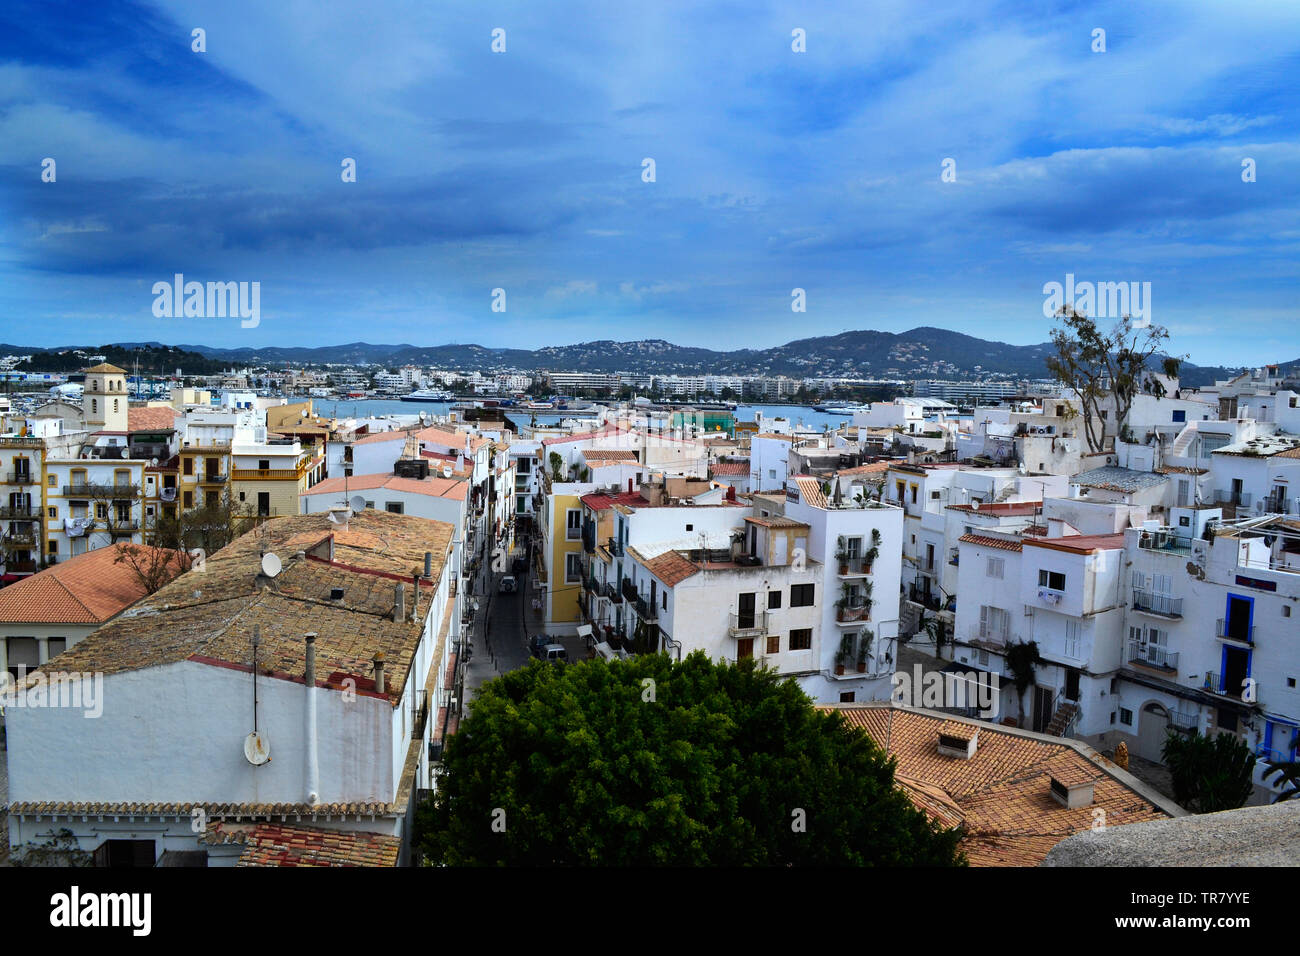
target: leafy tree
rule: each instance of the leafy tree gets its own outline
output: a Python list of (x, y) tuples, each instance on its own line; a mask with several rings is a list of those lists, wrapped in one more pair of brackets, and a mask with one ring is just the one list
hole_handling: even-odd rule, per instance
[(1017, 692), (1019, 708), (1018, 725), (1023, 726), (1025, 714), (1024, 696), (1027, 690), (1034, 682), (1036, 665), (1042, 661), (1036, 641), (1010, 643), (1004, 655), (1005, 662)]
[(564, 461), (561, 455), (557, 452), (552, 451), (549, 455), (548, 460), (552, 473), (552, 478), (554, 482), (561, 482), (563, 479), (563, 471)]
[(1252, 777), (1256, 759), (1250, 748), (1234, 735), (1221, 733), (1209, 738), (1194, 730), (1187, 736), (1171, 730), (1162, 749), (1162, 759), (1171, 772), (1175, 801), (1195, 814), (1240, 808), (1250, 796), (1253, 789)]
[(750, 660), (716, 664), (697, 651), (678, 663), (661, 653), (612, 662), (594, 660), (557, 668), (537, 662), (484, 684), (459, 732), (448, 740), (439, 792), (417, 810), (415, 840), (427, 863), (454, 865), (950, 865), (963, 862), (957, 851), (959, 830), (939, 830), (894, 786), (893, 763), (863, 732), (847, 726), (839, 713), (818, 711), (798, 686)]
[[(1163, 397), (1165, 390), (1159, 381), (1151, 376), (1148, 363), (1170, 337), (1167, 329), (1158, 325), (1134, 326), (1131, 317), (1126, 314), (1109, 333), (1102, 331), (1094, 319), (1064, 304), (1057, 312), (1062, 324), (1052, 330), (1052, 342), (1057, 353), (1046, 359), (1047, 368), (1057, 380), (1075, 392), (1080, 403), (1086, 441), (1092, 453), (1102, 452), (1105, 447), (1105, 423), (1101, 417), (1102, 406), (1113, 401), (1117, 434), (1125, 426), (1136, 394), (1145, 393)], [(1161, 370), (1170, 377), (1178, 376), (1182, 358), (1163, 357)]]

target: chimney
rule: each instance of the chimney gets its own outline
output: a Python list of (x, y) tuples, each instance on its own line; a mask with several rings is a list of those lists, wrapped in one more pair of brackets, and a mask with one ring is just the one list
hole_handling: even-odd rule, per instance
[(305, 682), (308, 687), (315, 687), (315, 682), (316, 662), (315, 641), (317, 637), (317, 632), (309, 632), (305, 634), (306, 647), (305, 652)]
[(970, 759), (975, 755), (978, 745), (978, 727), (957, 721), (945, 720), (939, 727), (937, 751), (940, 755), (962, 759)]
[(396, 623), (402, 621), (405, 615), (405, 604), (404, 583), (397, 583), (395, 587), (393, 615), (393, 619)]
[(384, 652), (380, 651), (375, 654), (373, 659), (375, 691), (379, 694), (385, 694), (385, 656)]
[(1052, 797), (1059, 803), (1069, 809), (1075, 809), (1091, 805), (1094, 801), (1094, 788), (1099, 775), (1079, 766), (1065, 765), (1049, 773), (1049, 790)]
[(424, 555), (424, 577), (430, 581), (432, 578), (432, 558), (433, 556), (431, 551), (426, 551)]
[(409, 619), (412, 623), (417, 619), (419, 599), (419, 595), (420, 575), (417, 573), (412, 576), (412, 600)]

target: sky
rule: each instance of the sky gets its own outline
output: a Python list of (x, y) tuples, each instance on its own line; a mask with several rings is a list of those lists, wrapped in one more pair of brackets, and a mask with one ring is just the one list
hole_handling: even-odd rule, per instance
[[(720, 349), (762, 347), (859, 328), (898, 332), (927, 324), (1021, 345), (1048, 340), (1044, 285), (1074, 281), (1150, 283), (1150, 319), (1171, 331), (1170, 350), (1201, 364), (1250, 365), (1300, 358), (1300, 5), (1291, 0), (1222, 3), (950, 2), (474, 2), (76, 2), (9, 0), (0, 9), (0, 342), (39, 346), (155, 341), (231, 347), (366, 342), (534, 347), (602, 339), (654, 338)], [(154, 285), (182, 273), (186, 281), (259, 283), (257, 326), (226, 316), (156, 316)]]

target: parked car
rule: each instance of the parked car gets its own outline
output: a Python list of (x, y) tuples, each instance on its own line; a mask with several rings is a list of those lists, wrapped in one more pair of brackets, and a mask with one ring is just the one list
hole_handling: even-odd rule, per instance
[(555, 664), (568, 662), (567, 653), (564, 647), (559, 644), (548, 644), (541, 652), (540, 659), (549, 663)]
[(515, 577), (511, 575), (506, 575), (500, 580), (499, 587), (499, 593), (503, 594), (516, 592), (517, 586)]
[(539, 658), (544, 658), (544, 650), (553, 643), (549, 635), (543, 634), (532, 636), (529, 643), (529, 649), (531, 656)]
[(527, 558), (520, 556), (516, 556), (512, 562), (512, 571), (516, 574), (521, 574), (527, 570), (528, 565)]

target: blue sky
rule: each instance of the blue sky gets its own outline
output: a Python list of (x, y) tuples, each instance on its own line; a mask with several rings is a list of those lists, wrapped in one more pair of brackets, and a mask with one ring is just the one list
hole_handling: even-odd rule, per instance
[[(603, 338), (656, 338), (716, 348), (760, 347), (862, 327), (896, 331), (932, 324), (1022, 345), (1047, 340), (1043, 284), (1064, 279), (1151, 282), (1153, 320), (1171, 329), (1174, 349), (1202, 364), (1252, 364), (1300, 357), (1300, 5), (1294, 2), (940, 3), (409, 3), (237, 2), (77, 3), (8, 1), (0, 17), (0, 341), (42, 345), (148, 340), (223, 346), (398, 342), (530, 347)], [(261, 325), (220, 318), (155, 318), (151, 287), (180, 271), (188, 280), (261, 282)], [(357, 183), (340, 181), (344, 157), (357, 160)], [(807, 312), (790, 311), (792, 288), (806, 289)], [(491, 312), (492, 288), (506, 289), (506, 313)], [(40, 181), (44, 157), (56, 159), (57, 182)], [(192, 28), (205, 29), (207, 52), (191, 52)], [(492, 29), (506, 30), (506, 53), (491, 52)], [(792, 52), (792, 29), (806, 30), (807, 53)], [(1242, 159), (1256, 161), (1257, 182), (1242, 182)], [(941, 182), (943, 159), (956, 160), (956, 181)], [(1106, 30), (1106, 53), (1092, 52), (1094, 28)], [(643, 158), (655, 159), (656, 182), (642, 182)]]

